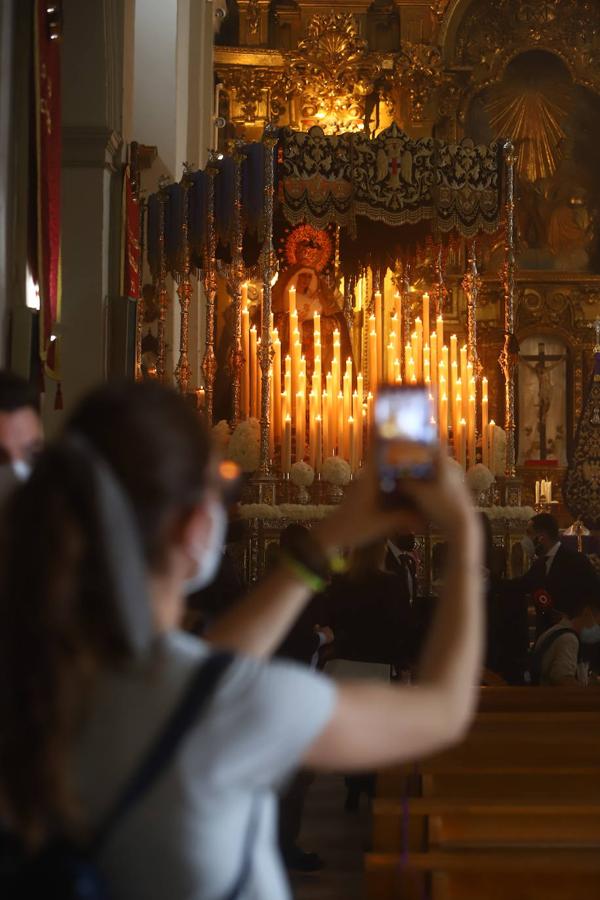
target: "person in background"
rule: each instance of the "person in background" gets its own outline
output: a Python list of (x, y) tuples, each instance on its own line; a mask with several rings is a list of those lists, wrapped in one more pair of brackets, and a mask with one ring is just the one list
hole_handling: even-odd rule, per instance
[(406, 581), (408, 595), (411, 606), (415, 603), (417, 596), (417, 574), (418, 562), (416, 554), (416, 538), (413, 533), (395, 535), (386, 542), (387, 551), (384, 565), (386, 571), (400, 576)]
[(584, 687), (588, 685), (588, 664), (582, 658), (582, 649), (586, 646), (597, 646), (600, 642), (600, 599), (597, 594), (586, 597), (574, 594), (560, 611), (553, 610), (558, 621), (538, 638), (531, 656), (530, 667), (530, 677), (533, 684), (552, 686), (574, 685)]
[[(333, 513), (292, 545), (275, 570), (208, 629), (209, 644), (179, 630), (188, 585), (211, 581), (219, 561), (226, 525), (222, 486), (202, 421), (176, 392), (154, 382), (106, 384), (90, 394), (71, 416), (63, 436), (40, 454), (30, 478), (16, 490), (2, 519), (0, 575), (0, 820), (27, 852), (43, 851), (51, 840), (92, 836), (116, 801), (207, 665), (228, 661), (199, 716), (187, 715), (188, 728), (156, 783), (107, 834), (94, 859), (115, 900), (183, 900), (190, 897), (284, 900), (290, 896), (277, 849), (275, 788), (299, 765), (323, 771), (371, 770), (423, 756), (463, 739), (476, 709), (483, 629), (480, 531), (469, 496), (441, 451), (435, 459), (436, 479), (430, 482), (407, 481), (402, 488), (412, 501), (412, 510), (383, 511), (378, 504), (375, 472), (368, 470)], [(322, 675), (289, 663), (268, 661), (314, 592), (324, 588), (338, 550), (373, 543), (402, 528), (413, 530), (432, 520), (449, 535), (446, 583), (420, 664), (418, 685), (408, 687), (363, 682), (335, 685)]]
[(510, 683), (522, 683), (523, 670), (529, 644), (529, 631), (528, 610), (530, 597), (535, 609), (536, 638), (556, 622), (554, 611), (564, 609), (573, 596), (582, 599), (600, 592), (600, 582), (591, 564), (585, 555), (574, 552), (561, 544), (558, 521), (549, 513), (540, 513), (532, 518), (528, 524), (526, 535), (522, 542), (526, 553), (534, 558), (532, 565), (523, 576), (503, 582), (499, 587), (502, 603), (502, 616), (503, 650), (502, 673)]
[[(314, 775), (310, 770), (302, 769), (294, 775), (280, 797), (279, 810), (279, 840), (284, 863), (289, 870), (308, 872), (318, 871), (323, 865), (323, 861), (317, 852), (305, 850), (299, 844), (303, 813), (309, 790), (314, 780)], [(318, 666), (320, 649), (333, 643), (334, 635), (330, 627), (322, 624), (327, 618), (322, 595), (317, 593), (305, 608), (276, 652), (277, 657), (294, 661), (314, 668)], [(305, 539), (310, 530), (300, 524), (290, 524), (281, 532), (278, 546), (271, 544), (267, 563), (269, 568), (278, 566), (281, 554), (286, 554), (296, 539)]]
[(19, 479), (27, 477), (37, 455), (42, 449), (44, 437), (39, 408), (39, 399), (37, 394), (29, 383), (19, 376), (3, 369), (0, 373), (0, 465), (10, 463)]
[[(410, 587), (412, 581), (407, 578), (408, 570), (404, 562), (398, 562), (396, 555), (390, 552), (389, 541), (383, 540), (358, 548), (351, 554), (347, 572), (333, 580), (329, 593), (328, 601), (331, 611), (331, 620), (335, 638), (332, 648), (333, 660), (326, 665), (328, 673), (340, 677), (380, 678), (389, 683), (393, 669), (399, 672), (408, 669), (412, 660), (414, 636)], [(345, 805), (347, 811), (353, 812), (359, 809), (361, 793), (371, 799), (375, 790), (375, 773), (346, 774), (345, 779), (347, 791)], [(387, 566), (391, 555), (392, 572)]]

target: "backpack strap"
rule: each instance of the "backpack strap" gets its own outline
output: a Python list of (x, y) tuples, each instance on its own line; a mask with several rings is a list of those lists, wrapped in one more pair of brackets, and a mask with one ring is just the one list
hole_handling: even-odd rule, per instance
[(167, 767), (187, 733), (198, 720), (212, 696), (219, 680), (234, 658), (231, 654), (223, 652), (209, 654), (208, 658), (200, 663), (184, 690), (182, 696), (169, 716), (163, 728), (126, 784), (114, 804), (96, 830), (90, 845), (91, 854), (97, 854), (102, 848), (117, 824), (150, 789)]

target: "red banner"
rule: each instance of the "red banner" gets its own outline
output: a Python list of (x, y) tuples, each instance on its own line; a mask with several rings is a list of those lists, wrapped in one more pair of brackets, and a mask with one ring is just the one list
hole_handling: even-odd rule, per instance
[(60, 71), (60, 32), (56, 17), (56, 9), (42, 0), (35, 0), (35, 35), (34, 73), (35, 93), (37, 209), (37, 272), (40, 296), (40, 353), (47, 375), (59, 380), (59, 342), (55, 326), (60, 320), (61, 281), (60, 216), (61, 166), (61, 94)]
[(130, 167), (128, 165), (125, 170), (124, 187), (124, 247), (123, 270), (123, 295), (137, 301), (141, 294), (140, 251), (141, 228), (140, 217), (140, 204), (133, 186)]

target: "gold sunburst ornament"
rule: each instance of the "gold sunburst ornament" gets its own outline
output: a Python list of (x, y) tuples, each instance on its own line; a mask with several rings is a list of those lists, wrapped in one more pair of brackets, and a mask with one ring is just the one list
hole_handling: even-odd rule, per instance
[(485, 106), (494, 133), (511, 139), (516, 148), (516, 168), (520, 176), (533, 183), (540, 179), (549, 178), (554, 175), (562, 158), (562, 148), (566, 135), (562, 126), (567, 115), (566, 105), (559, 91), (552, 99), (538, 87), (506, 86), (495, 93), (494, 97)]

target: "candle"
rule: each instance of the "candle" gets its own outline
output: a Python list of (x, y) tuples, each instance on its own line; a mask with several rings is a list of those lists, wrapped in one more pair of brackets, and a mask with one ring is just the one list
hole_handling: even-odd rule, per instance
[(322, 419), (320, 415), (317, 415), (315, 419), (315, 440), (314, 463), (315, 473), (320, 474), (322, 465), (322, 458), (323, 454), (322, 449)]
[(342, 391), (339, 391), (337, 397), (337, 439), (338, 455), (345, 457), (347, 436), (347, 422), (344, 415), (344, 399)]
[(244, 282), (241, 286), (241, 299), (242, 311), (247, 310), (248, 300), (248, 283)]
[(280, 438), (282, 428), (281, 411), (279, 404), (275, 402), (275, 399), (280, 397), (282, 385), (281, 380), (281, 343), (278, 336), (278, 330), (275, 328), (273, 343), (273, 381), (271, 397), (272, 399), (271, 408), (272, 412), (271, 417), (273, 421), (275, 440)]
[(428, 344), (425, 344), (423, 348), (423, 379), (426, 383), (431, 382), (430, 357), (430, 348)]
[(363, 402), (364, 396), (363, 375), (359, 372), (357, 379), (357, 392), (361, 403)]
[(464, 418), (461, 418), (459, 425), (459, 461), (462, 466), (466, 469), (466, 422)]
[(322, 393), (322, 438), (323, 458), (326, 459), (331, 456), (330, 437), (330, 421), (329, 398), (328, 392), (325, 389)]
[(347, 421), (348, 429), (348, 437), (349, 459), (350, 467), (353, 474), (356, 472), (357, 467), (355, 438), (354, 417), (350, 416)]
[(269, 368), (269, 394), (271, 402), (270, 403), (269, 430), (269, 450), (270, 458), (272, 459), (274, 455), (275, 441), (275, 425), (274, 408), (276, 405), (273, 401), (274, 394), (273, 389), (273, 368), (272, 364)]
[(296, 288), (294, 284), (289, 288), (288, 297), (288, 305), (290, 316), (296, 312)]
[(386, 352), (387, 361), (386, 364), (386, 373), (387, 381), (390, 382), (394, 380), (394, 371), (395, 349), (395, 344), (391, 342), (387, 345)]
[(250, 416), (257, 417), (258, 397), (256, 390), (257, 381), (256, 372), (258, 367), (257, 346), (257, 330), (255, 324), (250, 328), (249, 355), (249, 364), (251, 368), (249, 375), (249, 408)]
[(412, 361), (411, 378), (413, 373), (416, 377), (418, 373), (418, 335), (415, 329), (411, 336), (411, 359)]
[(342, 351), (340, 345), (340, 334), (337, 327), (333, 333), (333, 363), (332, 367), (333, 375), (333, 387), (334, 391), (339, 391), (340, 387), (340, 380), (342, 373)]
[(377, 334), (375, 330), (371, 330), (369, 334), (369, 385), (370, 391), (374, 393), (377, 387), (377, 373), (378, 369), (377, 356)]
[(395, 357), (400, 358), (401, 354), (400, 329), (400, 324), (396, 313), (394, 313), (391, 318), (391, 323), (390, 342), (394, 342), (395, 352)]
[(461, 380), (458, 378), (456, 386), (454, 397), (453, 422), (454, 429), (458, 427), (463, 416), (462, 403), (462, 387)]
[(242, 336), (242, 347), (244, 359), (243, 366), (242, 393), (242, 409), (244, 417), (248, 418), (250, 414), (250, 338), (249, 311), (247, 307), (243, 307), (241, 316)]
[(362, 402), (359, 396), (357, 391), (354, 391), (352, 395), (352, 411), (351, 413), (355, 421), (359, 423), (361, 414), (362, 406)]
[(470, 467), (476, 463), (476, 399), (474, 394), (470, 394), (468, 401), (468, 415), (467, 419), (468, 423), (467, 429), (468, 451), (468, 459)]
[(313, 320), (313, 330), (315, 343), (317, 340), (317, 334), (319, 337), (319, 341), (320, 343), (321, 320), (320, 312), (315, 312)]
[(262, 373), (260, 364), (262, 339), (259, 337), (256, 343), (256, 351), (254, 373), (254, 381), (253, 388), (256, 400), (255, 403), (255, 412), (254, 414), (257, 419), (261, 419), (262, 409), (262, 393), (261, 389), (262, 379)]
[(450, 340), (450, 366), (454, 363), (458, 364), (458, 351), (457, 338), (456, 334), (452, 334)]
[(296, 440), (296, 453), (295, 455), (296, 461), (302, 460), (304, 456), (306, 420), (305, 411), (305, 393), (299, 390), (296, 395), (296, 424), (295, 428)]
[(439, 433), (440, 441), (443, 446), (447, 446), (448, 432), (448, 398), (444, 387), (443, 393), (442, 391), (442, 385), (440, 385), (439, 411), (438, 415), (439, 423)]
[(367, 439), (369, 448), (372, 440), (373, 418), (373, 414), (374, 404), (373, 395), (370, 391), (367, 395), (366, 409), (367, 411)]
[(495, 422), (492, 418), (489, 423), (488, 437), (489, 443), (489, 452), (490, 468), (493, 474), (496, 474), (495, 449)]
[(489, 412), (488, 393), (488, 379), (484, 376), (482, 379), (482, 402), (481, 411), (482, 459), (482, 463), (490, 468), (488, 438), (488, 416)]
[(417, 336), (416, 351), (413, 350), (417, 380), (423, 380), (423, 325), (420, 317), (417, 317), (415, 321), (415, 332)]
[(437, 336), (435, 332), (432, 332), (430, 336), (430, 367), (432, 383), (433, 388), (437, 385), (438, 371), (438, 353)]
[(468, 401), (468, 378), (467, 367), (468, 363), (467, 348), (464, 344), (460, 349), (460, 362), (459, 373), (462, 389), (462, 399), (463, 409), (466, 409), (466, 405)]
[(401, 373), (400, 360), (396, 358), (394, 360), (393, 379), (394, 383), (402, 384), (402, 377)]
[(438, 354), (444, 343), (444, 334), (443, 317), (440, 313), (436, 320), (436, 332), (437, 344)]
[(291, 468), (291, 446), (292, 442), (291, 437), (291, 418), (288, 414), (284, 420), (284, 427), (282, 449), (282, 467), (283, 473), (289, 475)]
[(382, 295), (380, 291), (376, 291), (374, 297), (375, 318), (376, 320), (375, 329), (378, 341), (377, 370), (377, 377), (378, 381), (383, 380), (383, 360), (379, 351), (383, 346), (384, 336), (383, 313)]
[(429, 337), (430, 319), (430, 300), (428, 292), (424, 292), (422, 298), (422, 319), (423, 335), (427, 341)]
[(292, 397), (299, 391), (299, 382), (301, 358), (301, 344), (299, 340), (296, 340), (292, 347)]

